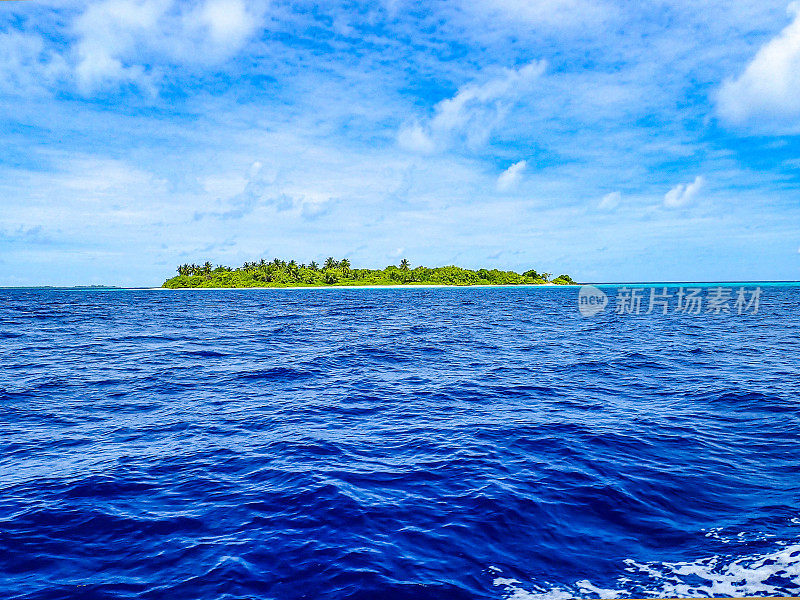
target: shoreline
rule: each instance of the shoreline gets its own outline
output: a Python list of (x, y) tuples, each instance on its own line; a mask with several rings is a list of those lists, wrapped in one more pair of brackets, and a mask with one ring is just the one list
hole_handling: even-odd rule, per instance
[(326, 285), (302, 286), (227, 287), (191, 287), (169, 288), (162, 287), (140, 288), (117, 288), (120, 289), (159, 290), (177, 291), (182, 290), (297, 290), (318, 289), (415, 289), (438, 288), (561, 288), (579, 288), (584, 286), (607, 287), (675, 287), (698, 286), (704, 287), (715, 286), (800, 286), (800, 281), (761, 281), (752, 281), (664, 282), (605, 282), (587, 283), (555, 284), (551, 282), (539, 284), (409, 284), (383, 285)]
[(511, 285), (495, 284), (469, 284), (465, 285), (451, 284), (408, 284), (386, 285), (333, 285), (287, 286), (239, 287), (187, 287), (169, 288), (165, 287), (143, 288), (128, 288), (136, 289), (178, 291), (183, 290), (298, 290), (321, 289), (408, 289), (441, 288), (526, 288), (553, 287), (579, 287), (583, 284), (564, 284), (544, 283), (542, 284), (515, 284)]

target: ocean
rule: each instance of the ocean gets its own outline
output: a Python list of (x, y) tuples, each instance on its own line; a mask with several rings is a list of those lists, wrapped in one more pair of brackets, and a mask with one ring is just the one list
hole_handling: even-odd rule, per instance
[(800, 286), (746, 284), (761, 289), (758, 308), (693, 313), (647, 309), (648, 289), (640, 313), (616, 314), (613, 301), (598, 315), (581, 316), (576, 287), (251, 290), (116, 290), (0, 289), (0, 587), (5, 598), (334, 599), (534, 599), (691, 596), (800, 595)]

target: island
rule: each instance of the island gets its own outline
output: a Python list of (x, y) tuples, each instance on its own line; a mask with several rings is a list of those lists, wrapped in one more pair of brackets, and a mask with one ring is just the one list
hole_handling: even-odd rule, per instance
[(177, 275), (163, 282), (163, 288), (239, 288), (284, 287), (359, 286), (435, 285), (523, 285), (546, 284), (569, 285), (575, 283), (569, 275), (561, 275), (551, 280), (551, 273), (540, 273), (533, 269), (520, 273), (495, 269), (485, 269), (471, 270), (455, 266), (431, 267), (417, 266), (412, 269), (408, 260), (404, 259), (397, 266), (390, 265), (383, 269), (352, 268), (349, 259), (336, 260), (330, 256), (321, 266), (314, 262), (298, 264), (295, 260), (286, 261), (276, 258), (271, 261), (246, 262), (242, 267), (213, 266), (209, 261), (202, 264), (185, 264), (178, 267)]

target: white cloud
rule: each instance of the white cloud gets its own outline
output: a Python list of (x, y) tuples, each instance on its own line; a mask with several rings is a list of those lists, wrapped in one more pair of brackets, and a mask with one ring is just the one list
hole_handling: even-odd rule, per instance
[(425, 132), (423, 128), (418, 122), (401, 129), (398, 134), (398, 141), (401, 147), (414, 152), (425, 153), (432, 153), (436, 148), (436, 144), (429, 134)]
[(465, 5), (466, 9), (475, 10), (497, 17), (504, 16), (515, 22), (551, 26), (576, 26), (601, 20), (611, 11), (610, 7), (604, 3), (596, 0), (466, 0)]
[(157, 74), (152, 67), (167, 63), (213, 64), (226, 60), (239, 50), (258, 26), (260, 15), (249, 10), (241, 0), (207, 0), (196, 8), (186, 8), (172, 0), (107, 0), (90, 6), (75, 20), (74, 29), (79, 38), (75, 46), (75, 75), (79, 88), (86, 94), (105, 85), (127, 81), (155, 94)]
[(497, 180), (497, 189), (501, 191), (508, 191), (514, 188), (518, 184), (527, 165), (527, 161), (523, 160), (513, 164), (500, 175)]
[(678, 184), (666, 193), (664, 199), (664, 205), (669, 208), (677, 208), (685, 206), (691, 203), (695, 198), (704, 185), (705, 181), (702, 176), (697, 176), (693, 182), (688, 184)]
[(800, 124), (800, 4), (792, 3), (789, 8), (795, 16), (793, 22), (759, 50), (753, 59), (739, 76), (724, 83), (719, 92), (717, 109), (721, 117), (729, 123), (739, 125), (746, 124), (753, 119), (766, 119), (774, 123), (776, 121), (796, 126)]
[(303, 218), (307, 220), (313, 220), (324, 216), (328, 214), (332, 207), (332, 203), (323, 199), (322, 201), (306, 201), (300, 202), (300, 213)]
[(246, 40), (253, 30), (254, 26), (253, 15), (249, 14), (242, 0), (209, 0), (200, 9), (198, 14), (194, 18), (196, 22), (189, 25), (190, 30), (199, 26), (207, 28), (212, 42), (218, 48), (223, 48), (230, 53), (235, 52)]
[(168, 3), (162, 0), (153, 0), (142, 2), (131, 0), (109, 0), (89, 7), (75, 22), (75, 31), (80, 36), (76, 47), (77, 61), (75, 72), (78, 83), (82, 90), (87, 92), (108, 80), (126, 80), (143, 82), (143, 68), (139, 65), (125, 66), (121, 59), (135, 48), (138, 37), (154, 30), (156, 24), (168, 7)]
[(403, 0), (382, 0), (381, 4), (387, 15), (390, 20), (396, 18), (401, 8), (402, 8)]
[(24, 182), (25, 195), (14, 200), (7, 196), (4, 219), (34, 224), (49, 232), (60, 231), (76, 244), (87, 243), (87, 231), (93, 231), (94, 239), (100, 239), (103, 235), (98, 228), (119, 227), (133, 231), (146, 224), (158, 220), (163, 214), (174, 210), (170, 202), (164, 202), (163, 198), (170, 193), (167, 181), (143, 168), (125, 160), (61, 152), (37, 153), (43, 164), (52, 163), (54, 168), (46, 173), (36, 173), (20, 170), (15, 173), (17, 180)]
[(546, 65), (544, 61), (534, 61), (518, 69), (504, 69), (501, 75), (480, 84), (471, 83), (461, 87), (453, 97), (440, 101), (434, 108), (434, 114), (432, 118), (422, 123), (418, 122), (403, 127), (398, 134), (398, 141), (402, 147), (415, 152), (431, 152), (435, 149), (441, 149), (454, 144), (459, 139), (463, 139), (469, 147), (475, 148), (486, 142), (495, 128), (517, 100), (529, 92), (533, 83), (543, 74)]
[(616, 191), (605, 194), (598, 204), (598, 208), (605, 210), (612, 210), (616, 208), (620, 203), (622, 199), (621, 191)]
[(35, 35), (12, 32), (0, 33), (0, 92), (23, 94), (29, 94), (39, 90), (65, 76), (68, 71), (67, 64), (60, 55), (46, 49), (42, 38)]
[(235, 185), (239, 185), (239, 191), (224, 199), (218, 199), (213, 210), (196, 210), (193, 217), (196, 222), (209, 218), (219, 220), (239, 220), (245, 217), (252, 219), (257, 213), (274, 215), (279, 212), (312, 220), (325, 216), (332, 211), (339, 200), (326, 191), (317, 191), (301, 186), (286, 183), (274, 165), (266, 165), (257, 160), (250, 165), (246, 178), (242, 178), (237, 174), (228, 174), (224, 177), (215, 176), (203, 179), (205, 189), (232, 189)]
[(132, 189), (142, 192), (164, 191), (166, 185), (165, 181), (125, 160), (82, 155), (62, 157), (57, 153), (52, 156), (58, 160), (59, 168), (57, 173), (53, 175), (52, 181), (66, 192), (73, 192), (83, 202), (114, 200)]

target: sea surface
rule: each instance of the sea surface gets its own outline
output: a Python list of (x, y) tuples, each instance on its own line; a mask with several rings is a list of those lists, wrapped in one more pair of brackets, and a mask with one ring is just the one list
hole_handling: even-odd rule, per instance
[(578, 288), (492, 288), (244, 290), (0, 290), (0, 588), (3, 598), (330, 599), (531, 599), (535, 598), (800, 595), (800, 286), (762, 286), (759, 312), (615, 314), (613, 304), (593, 318), (578, 313)]

